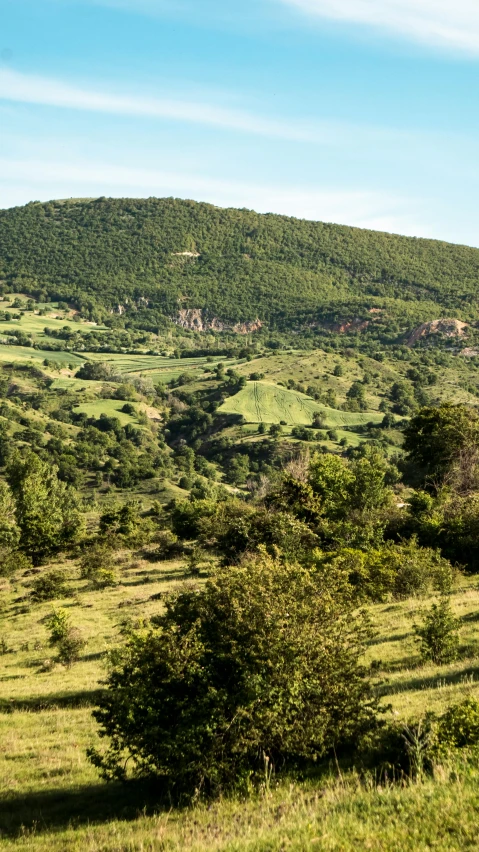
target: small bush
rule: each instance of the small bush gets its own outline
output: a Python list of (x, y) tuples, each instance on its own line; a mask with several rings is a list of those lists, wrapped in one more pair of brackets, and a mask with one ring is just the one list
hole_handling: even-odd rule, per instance
[(200, 575), (202, 571), (206, 571), (211, 570), (214, 562), (208, 552), (199, 546), (195, 546), (187, 559), (187, 568), (188, 572), (192, 577)]
[(117, 581), (114, 567), (113, 556), (110, 548), (104, 543), (98, 543), (82, 555), (80, 562), (80, 577), (89, 581), (93, 588), (99, 589), (115, 585)]
[(58, 650), (58, 661), (68, 667), (77, 661), (86, 643), (77, 629), (71, 628), (65, 636), (60, 641), (57, 646)]
[(437, 722), (434, 733), (434, 751), (439, 755), (449, 751), (454, 748), (459, 748), (473, 746), (479, 744), (479, 702), (472, 698), (468, 698), (462, 702), (451, 707), (447, 711)]
[(68, 589), (66, 583), (66, 578), (64, 572), (53, 570), (41, 575), (33, 581), (32, 586), (31, 597), (33, 601), (38, 602), (46, 601), (68, 596)]
[(49, 644), (53, 646), (59, 643), (67, 635), (70, 628), (70, 617), (65, 609), (59, 609), (57, 610), (53, 610), (52, 614), (45, 619), (45, 623), (50, 632)]
[(49, 645), (57, 647), (58, 653), (58, 662), (70, 667), (78, 658), (85, 645), (85, 642), (80, 633), (76, 628), (72, 627), (69, 614), (63, 609), (53, 611), (51, 615), (45, 620), (45, 624), (50, 631)]
[(170, 530), (163, 530), (155, 535), (155, 541), (158, 546), (153, 552), (154, 559), (162, 560), (171, 558), (182, 553), (183, 549), (183, 545), (179, 540), (177, 535)]
[(430, 610), (426, 614), (423, 624), (414, 628), (420, 642), (421, 655), (424, 661), (431, 661), (438, 665), (452, 662), (457, 658), (459, 641), (458, 631), (461, 621), (454, 616), (448, 598), (443, 598), (439, 604), (433, 604)]

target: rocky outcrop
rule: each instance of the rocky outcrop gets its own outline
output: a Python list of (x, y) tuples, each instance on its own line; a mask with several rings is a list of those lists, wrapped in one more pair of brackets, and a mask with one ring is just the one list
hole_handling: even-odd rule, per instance
[(185, 329), (202, 332), (212, 331), (216, 332), (231, 331), (235, 333), (244, 335), (255, 332), (262, 328), (263, 324), (259, 319), (253, 321), (231, 324), (223, 321), (216, 317), (208, 318), (204, 315), (201, 309), (190, 309), (180, 309), (175, 320), (176, 324)]
[(359, 318), (355, 318), (355, 319), (338, 324), (333, 328), (334, 332), (342, 334), (351, 331), (361, 331), (366, 330), (369, 326), (370, 322), (367, 320), (363, 320)]
[(407, 345), (413, 347), (419, 340), (426, 339), (432, 335), (439, 334), (446, 338), (454, 338), (467, 336), (467, 324), (457, 319), (445, 318), (424, 323), (412, 332), (407, 341)]

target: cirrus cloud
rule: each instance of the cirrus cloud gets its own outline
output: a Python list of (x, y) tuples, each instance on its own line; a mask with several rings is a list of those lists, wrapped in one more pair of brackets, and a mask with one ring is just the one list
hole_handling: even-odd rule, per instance
[(0, 70), (0, 100), (77, 110), (150, 118), (156, 118), (202, 125), (227, 130), (295, 141), (312, 141), (314, 136), (310, 127), (298, 125), (294, 122), (265, 117), (241, 109), (227, 108), (206, 102), (139, 95), (123, 94), (102, 91), (97, 88), (86, 88), (55, 79), (20, 72), (4, 68)]
[(408, 0), (278, 0), (283, 4), (294, 7), (308, 14), (344, 23), (353, 23), (388, 31), (395, 35), (400, 34), (416, 41), (479, 55), (479, 0)]

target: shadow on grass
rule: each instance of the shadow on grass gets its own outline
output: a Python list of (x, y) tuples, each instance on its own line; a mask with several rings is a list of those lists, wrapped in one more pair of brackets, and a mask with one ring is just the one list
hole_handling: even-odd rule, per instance
[(96, 705), (102, 693), (101, 689), (86, 691), (55, 694), (43, 696), (37, 696), (15, 699), (4, 699), (0, 698), (0, 713), (11, 713), (17, 711), (41, 712), (47, 710), (70, 708), (90, 707)]
[[(114, 783), (101, 783), (70, 789), (56, 789), (3, 796), (0, 800), (0, 837), (16, 837), (34, 829), (36, 834), (49, 831), (59, 831), (69, 826), (78, 827), (88, 824), (106, 822), (113, 820), (133, 820), (142, 815), (149, 815), (160, 812), (163, 808), (159, 802), (160, 798), (159, 791), (151, 782), (139, 781), (130, 781), (124, 784)], [(165, 804), (165, 808), (169, 810), (170, 806)]]
[(123, 579), (119, 582), (122, 587), (126, 587), (139, 586), (151, 584), (170, 583), (174, 581), (181, 581), (188, 579), (188, 575), (183, 572), (178, 572), (172, 571), (170, 572), (158, 572), (154, 574), (150, 572), (144, 576), (140, 575), (136, 575), (134, 579)]
[(368, 644), (370, 647), (377, 646), (384, 644), (387, 644), (395, 642), (401, 642), (407, 640), (411, 635), (410, 631), (405, 633), (387, 636), (385, 637), (376, 637), (371, 640)]
[(455, 672), (448, 674), (442, 674), (439, 672), (433, 675), (422, 677), (414, 677), (396, 684), (384, 684), (377, 687), (378, 692), (380, 696), (385, 696), (410, 691), (424, 690), (434, 688), (456, 685), (477, 679), (479, 675), (479, 666), (475, 665), (463, 670), (459, 672)]

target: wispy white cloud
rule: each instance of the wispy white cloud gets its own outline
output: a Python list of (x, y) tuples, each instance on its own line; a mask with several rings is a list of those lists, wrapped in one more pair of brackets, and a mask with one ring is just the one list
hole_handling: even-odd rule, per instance
[(395, 35), (400, 34), (413, 40), (479, 55), (479, 0), (278, 0), (279, 2), (296, 8), (309, 14), (345, 23), (354, 23), (389, 31)]
[[(340, 147), (349, 147), (352, 138), (356, 144), (373, 145), (404, 153), (413, 145), (430, 148), (431, 135), (427, 132), (369, 124), (363, 124), (327, 119), (266, 118), (252, 112), (238, 108), (229, 108), (198, 99), (144, 97), (140, 95), (101, 91), (98, 87), (83, 88), (57, 79), (0, 68), (0, 102), (20, 103), (80, 111), (173, 121), (289, 141), (311, 143)], [(437, 145), (438, 134), (434, 138)]]
[(55, 107), (140, 117), (159, 118), (208, 126), (258, 135), (293, 140), (312, 140), (315, 135), (310, 127), (297, 125), (294, 121), (282, 121), (262, 117), (249, 112), (191, 100), (146, 97), (103, 92), (71, 85), (55, 79), (22, 73), (8, 69), (0, 69), (0, 99), (17, 102)]
[(417, 202), (372, 191), (339, 191), (329, 188), (297, 188), (246, 183), (188, 174), (127, 167), (102, 163), (58, 163), (47, 160), (14, 160), (4, 157), (0, 162), (0, 208), (24, 203), (34, 198), (45, 200), (56, 197), (96, 197), (101, 195), (126, 196), (173, 196), (205, 201), (221, 206), (255, 209), (259, 212), (270, 212), (316, 220), (344, 223), (366, 228), (373, 228), (413, 235), (431, 235), (424, 225), (410, 219), (409, 211), (418, 207)]

